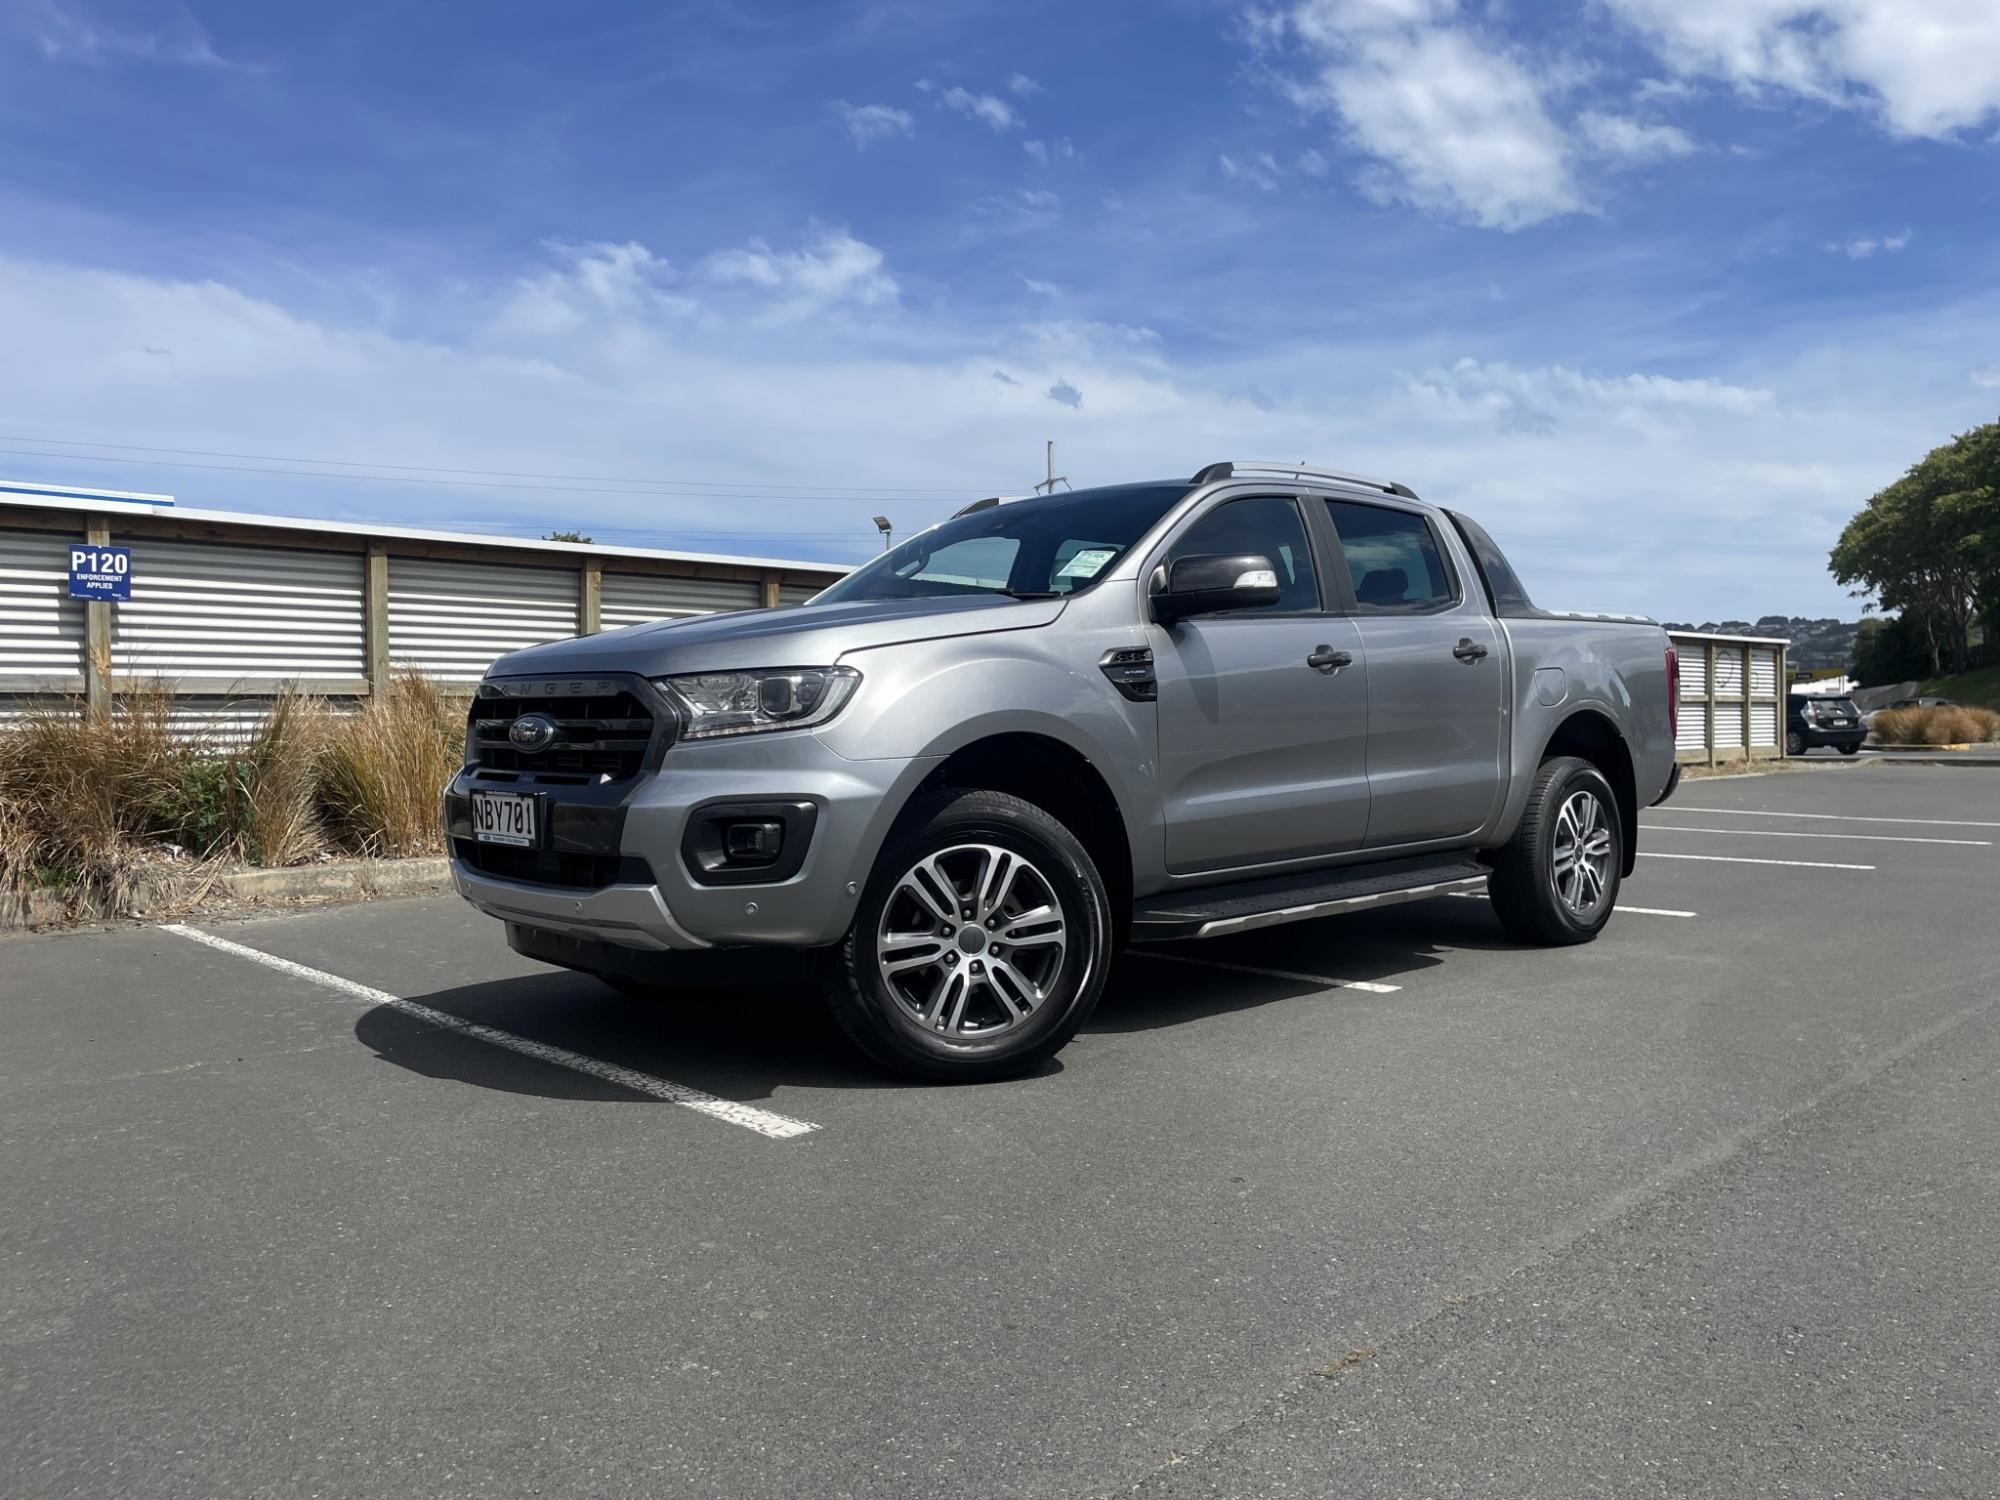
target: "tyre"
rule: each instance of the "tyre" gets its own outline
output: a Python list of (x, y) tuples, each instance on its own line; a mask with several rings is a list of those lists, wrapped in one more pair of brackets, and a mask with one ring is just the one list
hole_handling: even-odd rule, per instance
[(1840, 753), (1847, 756), (1856, 755), (1861, 747), (1859, 743), (1844, 743), (1839, 746)]
[(1494, 910), (1510, 933), (1524, 942), (1559, 945), (1592, 941), (1610, 918), (1621, 881), (1625, 837), (1610, 784), (1592, 764), (1576, 757), (1555, 757), (1541, 764), (1514, 837), (1496, 854), (1488, 888)]
[(1112, 954), (1112, 921), (1104, 883), (1084, 846), (1049, 813), (1019, 798), (984, 789), (939, 792), (913, 808), (879, 855), (846, 940), (826, 956), (826, 985), (830, 1007), (843, 1030), (871, 1058), (896, 1072), (937, 1081), (975, 1082), (1012, 1076), (1035, 1068), (1066, 1044), (1092, 1012), (1103, 989)]
[(1788, 731), (1785, 740), (1785, 749), (1787, 756), (1802, 756), (1807, 748), (1801, 734), (1795, 731)]

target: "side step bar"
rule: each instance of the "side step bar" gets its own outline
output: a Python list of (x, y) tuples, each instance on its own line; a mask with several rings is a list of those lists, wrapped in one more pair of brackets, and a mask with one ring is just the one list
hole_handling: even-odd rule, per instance
[(1213, 937), (1448, 894), (1485, 886), (1488, 867), (1467, 855), (1451, 855), (1398, 860), (1312, 872), (1304, 876), (1268, 878), (1150, 897), (1135, 904), (1131, 941), (1138, 943)]

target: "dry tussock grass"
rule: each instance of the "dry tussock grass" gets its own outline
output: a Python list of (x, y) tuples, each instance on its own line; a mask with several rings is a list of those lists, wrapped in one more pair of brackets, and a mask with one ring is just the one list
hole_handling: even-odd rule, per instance
[(419, 674), (397, 674), (386, 693), (364, 705), (357, 713), (333, 723), (327, 738), (321, 778), (321, 797), (330, 821), (344, 842), (361, 853), (397, 856), (439, 852), (442, 846), (440, 803), (443, 790), (462, 761), (466, 701)]
[(1877, 715), (1871, 725), (1871, 732), (1879, 742), (1892, 745), (1935, 745), (1983, 743), (2000, 738), (2000, 714), (1978, 707), (1888, 709)]
[[(465, 701), (410, 673), (352, 715), (335, 714), (322, 702), (288, 690), (269, 701), (267, 717), (247, 740), (190, 732), (172, 723), (173, 696), (160, 683), (123, 686), (109, 712), (91, 715), (75, 704), (34, 711), (0, 734), (0, 926), (23, 924), (36, 897), (53, 898), (72, 921), (167, 909), (198, 898), (224, 860), (279, 866), (303, 863), (336, 849), (379, 856), (435, 852), (441, 845), (439, 806), (442, 790), (460, 763)], [(175, 857), (166, 844), (178, 845), (191, 859)]]

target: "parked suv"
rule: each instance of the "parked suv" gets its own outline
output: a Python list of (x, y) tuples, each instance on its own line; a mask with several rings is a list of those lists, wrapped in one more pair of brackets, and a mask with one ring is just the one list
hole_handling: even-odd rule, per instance
[(1856, 754), (1867, 738), (1868, 730), (1855, 704), (1847, 697), (1791, 694), (1787, 701), (1786, 755), (1798, 756), (1815, 747), (1832, 747), (1847, 755)]
[(671, 982), (673, 954), (694, 950), (812, 949), (835, 1014), (859, 1046), (890, 1068), (939, 1079), (985, 1079), (1030, 1068), (1062, 1047), (1088, 1017), (1124, 944), (1199, 939), (1452, 892), (1485, 890), (1506, 928), (1531, 943), (1583, 943), (1602, 930), (1634, 858), (1638, 810), (1673, 791), (1677, 661), (1660, 626), (1636, 616), (1554, 613), (1534, 607), (1496, 544), (1471, 518), (1425, 504), (1406, 486), (1287, 465), (1217, 463), (1188, 478), (976, 504), (877, 558), (803, 607), (663, 622), (538, 647), (500, 659), (479, 687), (445, 812), (457, 888), (526, 954), (627, 985)]

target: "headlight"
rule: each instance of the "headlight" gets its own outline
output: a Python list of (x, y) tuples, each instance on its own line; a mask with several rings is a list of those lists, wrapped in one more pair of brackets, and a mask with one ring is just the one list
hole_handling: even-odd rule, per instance
[(853, 694), (862, 674), (850, 667), (815, 667), (811, 668), (771, 668), (737, 672), (679, 675), (658, 680), (682, 714), (682, 739), (715, 738), (820, 725), (834, 717)]

